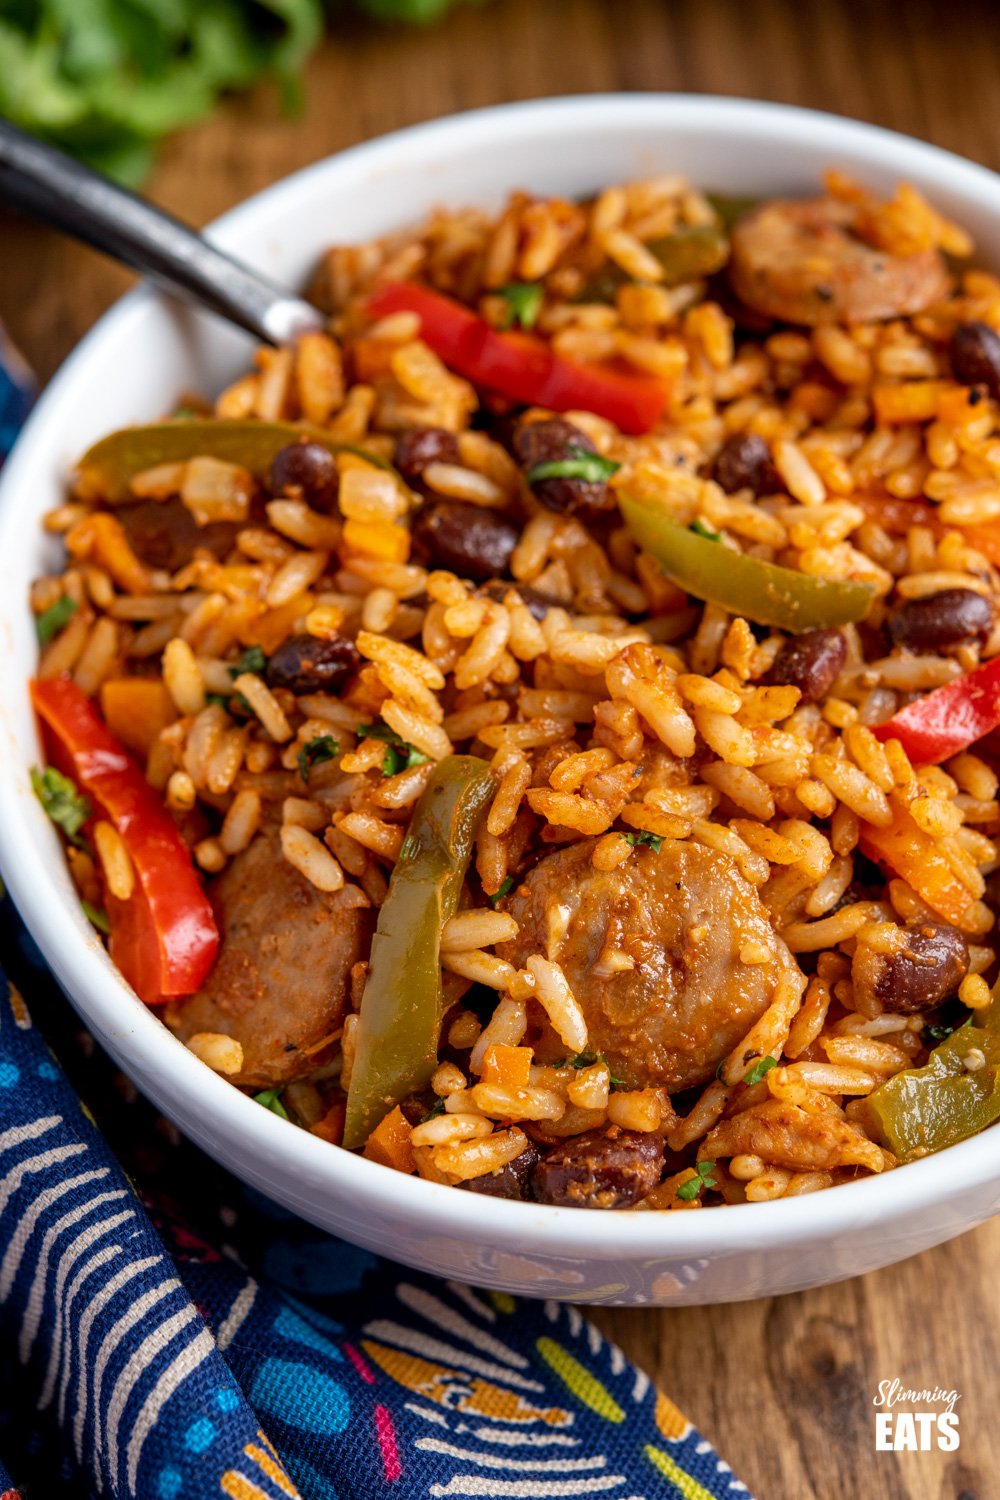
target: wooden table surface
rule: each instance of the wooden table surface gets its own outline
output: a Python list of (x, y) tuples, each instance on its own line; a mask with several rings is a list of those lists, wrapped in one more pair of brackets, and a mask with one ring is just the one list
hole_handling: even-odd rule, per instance
[[(387, 31), (357, 23), (330, 41), (308, 69), (306, 112), (293, 121), (282, 118), (269, 90), (229, 104), (216, 118), (170, 143), (150, 187), (153, 197), (199, 224), (293, 169), (381, 132), (460, 109), (547, 94), (621, 89), (714, 92), (812, 105), (906, 131), (1000, 169), (1000, 8), (991, 0), (657, 0), (494, 0), (465, 10), (432, 32)], [(938, 1500), (991, 1500), (1000, 1493), (992, 1439), (1000, 1316), (1000, 1220), (935, 1251), (863, 1279), (808, 1293), (724, 1307), (597, 1314), (600, 1326), (649, 1371), (717, 1444), (759, 1500)], [(129, 283), (128, 276), (89, 252), (15, 218), (0, 216), (0, 314), (41, 376), (49, 376), (93, 321)], [(905, 1386), (960, 1390), (961, 1446), (954, 1454), (875, 1453), (872, 1399), (880, 1380), (898, 1377)]]

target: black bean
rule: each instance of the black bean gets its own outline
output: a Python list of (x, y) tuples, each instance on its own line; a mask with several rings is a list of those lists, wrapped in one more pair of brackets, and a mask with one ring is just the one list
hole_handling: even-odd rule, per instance
[[(596, 454), (595, 445), (583, 431), (563, 419), (554, 418), (537, 422), (520, 423), (514, 433), (513, 443), (515, 454), (527, 473), (540, 465), (562, 461), (573, 458), (573, 449)], [(598, 511), (613, 508), (615, 501), (604, 480), (592, 481), (576, 477), (551, 477), (533, 482), (531, 491), (543, 506), (559, 513)]]
[(774, 466), (769, 446), (764, 439), (754, 433), (735, 434), (726, 440), (715, 459), (711, 475), (727, 494), (748, 488), (757, 496), (780, 492), (785, 487)]
[(554, 597), (521, 582), (514, 584), (497, 580), (489, 583), (482, 591), (491, 598), (501, 603), (512, 589), (518, 596), (536, 620), (542, 621), (550, 609), (560, 605), (560, 601)]
[(1000, 398), (1000, 336), (989, 326), (979, 321), (969, 321), (955, 326), (950, 343), (950, 356), (953, 373), (959, 382), (968, 386), (984, 386), (991, 397)]
[(466, 1180), (460, 1185), (466, 1189), (483, 1195), (515, 1200), (532, 1199), (531, 1181), (532, 1175), (541, 1158), (536, 1146), (530, 1141), (522, 1154), (497, 1171)]
[(265, 669), (265, 680), (270, 688), (284, 688), (296, 694), (318, 692), (339, 693), (361, 666), (361, 657), (353, 641), (343, 637), (325, 639), (306, 634), (289, 637), (270, 658)]
[(655, 1135), (623, 1130), (613, 1130), (608, 1133), (591, 1131), (564, 1141), (541, 1160), (533, 1172), (532, 1184), (536, 1200), (548, 1204), (600, 1209), (627, 1208), (651, 1192), (661, 1178), (664, 1159), (663, 1141)]
[(146, 500), (120, 507), (116, 512), (132, 548), (141, 559), (151, 567), (174, 572), (188, 564), (197, 550), (207, 550), (221, 559), (233, 548), (239, 527), (235, 522), (219, 521), (200, 527), (180, 499), (172, 498), (165, 501)]
[(928, 596), (907, 600), (892, 611), (887, 622), (892, 641), (914, 651), (935, 651), (973, 641), (985, 642), (992, 630), (994, 619), (993, 607), (987, 598), (970, 589), (950, 588)]
[(425, 469), (432, 463), (459, 463), (460, 457), (457, 440), (454, 434), (442, 428), (429, 427), (416, 429), (402, 434), (397, 440), (394, 458), (394, 465), (408, 485), (420, 487)]
[(424, 504), (414, 517), (411, 530), (414, 542), (427, 566), (449, 570), (463, 577), (483, 581), (506, 573), (511, 555), (519, 539), (520, 529), (505, 516), (476, 505), (454, 501), (436, 501)]
[(270, 485), (273, 494), (300, 497), (315, 508), (325, 511), (332, 511), (336, 504), (339, 483), (337, 465), (332, 453), (319, 442), (298, 441), (286, 445), (276, 454), (271, 466)]
[(945, 923), (927, 922), (906, 927), (906, 947), (898, 952), (883, 955), (874, 985), (874, 994), (886, 1011), (907, 1015), (931, 1009), (954, 994), (968, 969), (969, 959), (967, 940), (959, 930)]
[(811, 703), (822, 699), (830, 689), (843, 666), (846, 656), (846, 642), (842, 633), (835, 629), (819, 629), (793, 637), (786, 642), (764, 679), (767, 685), (791, 685), (799, 688), (802, 702)]

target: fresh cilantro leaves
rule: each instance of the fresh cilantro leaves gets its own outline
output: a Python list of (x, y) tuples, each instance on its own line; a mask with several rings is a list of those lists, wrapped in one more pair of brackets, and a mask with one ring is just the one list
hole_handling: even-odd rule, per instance
[(716, 1179), (711, 1175), (717, 1164), (712, 1161), (701, 1161), (696, 1164), (695, 1171), (696, 1175), (683, 1183), (676, 1189), (676, 1196), (683, 1201), (692, 1201), (698, 1198), (704, 1188), (713, 1189), (718, 1185)]

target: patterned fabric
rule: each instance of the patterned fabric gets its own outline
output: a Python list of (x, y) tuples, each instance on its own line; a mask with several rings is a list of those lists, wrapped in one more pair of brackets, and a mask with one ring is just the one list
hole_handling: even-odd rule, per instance
[(412, 1497), (558, 1497), (562, 1500), (745, 1497), (747, 1489), (673, 1404), (571, 1307), (533, 1303), (423, 1277), (327, 1236), (239, 1184), (177, 1135), (114, 1069), (74, 1017), (8, 902), (0, 910), (0, 1013), (0, 1500), (18, 1500), (14, 1482), (36, 1496), (62, 1494), (160, 1500), (295, 1500), (408, 1500)]
[(25, 363), (6, 337), (0, 324), (0, 466), (10, 449), (30, 406), (34, 390), (34, 382)]

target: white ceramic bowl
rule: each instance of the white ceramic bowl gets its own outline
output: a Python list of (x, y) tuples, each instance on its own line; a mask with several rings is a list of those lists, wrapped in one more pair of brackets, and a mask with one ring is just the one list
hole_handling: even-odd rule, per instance
[[(182, 389), (215, 390), (242, 368), (251, 350), (244, 337), (142, 289), (125, 298), (87, 337), (47, 389), (0, 481), (0, 720), (4, 774), (0, 780), (0, 864), (7, 883), (38, 944), (89, 1026), (127, 1074), (189, 1137), (247, 1181), (306, 1218), (356, 1243), (432, 1272), (528, 1295), (597, 1302), (666, 1304), (723, 1301), (786, 1292), (847, 1277), (896, 1261), (975, 1226), (1000, 1208), (1000, 1138), (994, 1131), (901, 1170), (802, 1198), (687, 1214), (609, 1214), (503, 1202), (410, 1178), (337, 1149), (274, 1117), (199, 1063), (136, 998), (118, 975), (79, 909), (54, 832), (31, 793), (28, 771), (40, 754), (25, 687), (37, 654), (26, 594), (30, 580), (56, 563), (58, 550), (41, 532), (38, 519), (59, 499), (67, 467), (91, 441), (117, 426), (161, 414)], [(854, 122), (782, 106), (703, 97), (630, 95), (573, 98), (484, 110), (407, 130), (319, 163), (261, 193), (217, 223), (213, 238), (290, 286), (301, 285), (327, 243), (362, 240), (416, 220), (435, 203), (496, 205), (512, 186), (573, 195), (654, 170), (678, 170), (709, 189), (758, 195), (815, 191), (821, 168), (835, 163), (879, 189), (908, 178), (971, 230), (985, 254), (1000, 237), (1000, 178), (935, 148)]]

